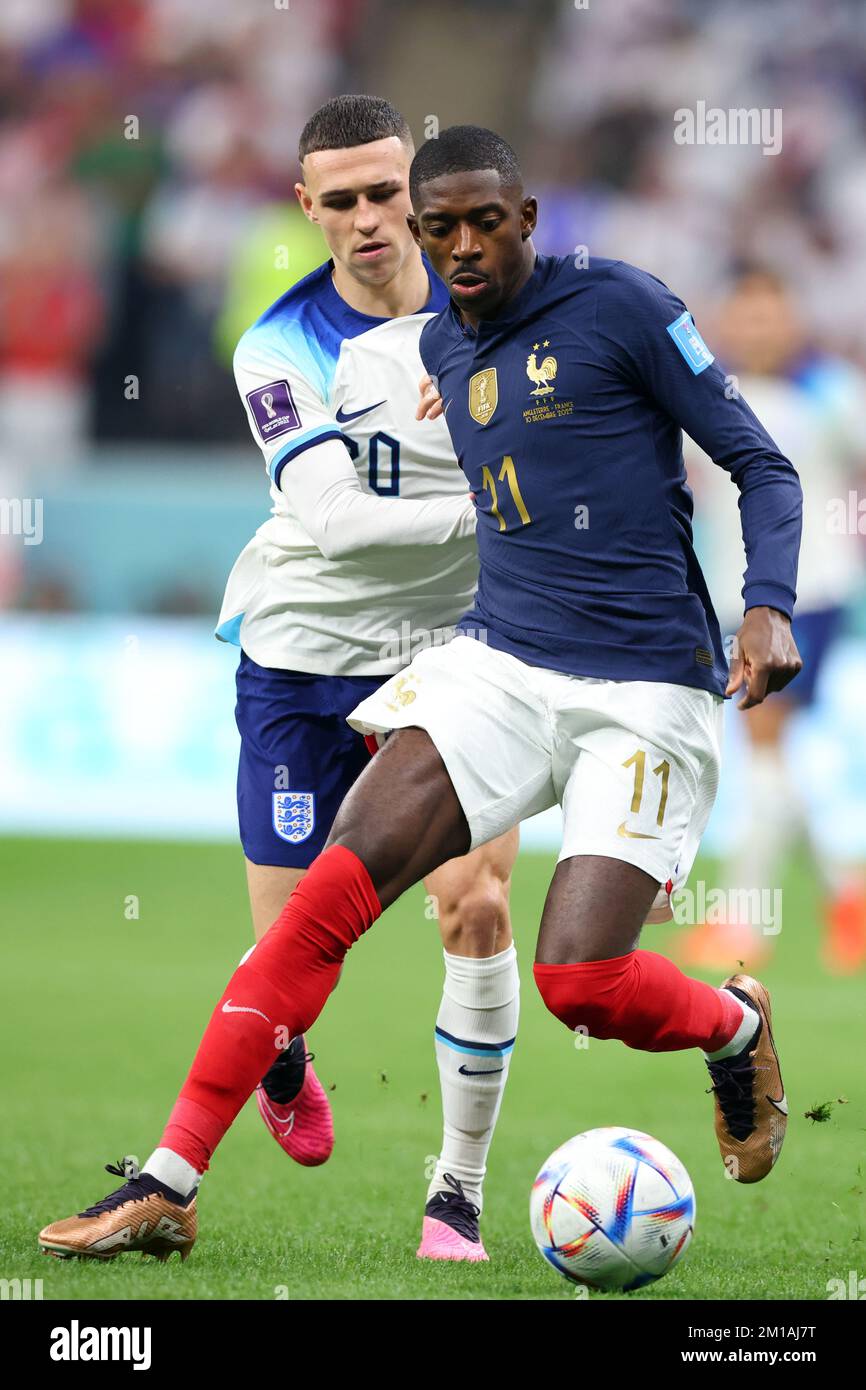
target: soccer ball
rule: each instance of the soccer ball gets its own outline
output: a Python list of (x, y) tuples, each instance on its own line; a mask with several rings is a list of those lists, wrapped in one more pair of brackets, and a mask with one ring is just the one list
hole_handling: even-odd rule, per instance
[(601, 1290), (633, 1290), (661, 1278), (684, 1253), (692, 1237), (695, 1215), (695, 1194), (686, 1168), (667, 1147), (646, 1133), (621, 1127), (601, 1127), (579, 1134), (555, 1150), (542, 1167), (534, 1183), (529, 1204), (532, 1232), (541, 1254), (567, 1279)]

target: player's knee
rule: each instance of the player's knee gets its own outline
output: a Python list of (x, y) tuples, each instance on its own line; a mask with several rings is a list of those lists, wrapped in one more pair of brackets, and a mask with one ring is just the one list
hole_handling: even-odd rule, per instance
[(507, 895), (503, 884), (492, 875), (460, 892), (438, 901), (439, 923), (444, 949), (451, 954), (478, 957), (492, 956), (510, 945), (510, 924)]
[(537, 987), (548, 1010), (572, 1031), (579, 1029), (588, 1036), (601, 1039), (619, 1037), (621, 1020), (628, 1010), (635, 984), (634, 952), (608, 961), (589, 961), (566, 965), (552, 965), (536, 962), (533, 972)]

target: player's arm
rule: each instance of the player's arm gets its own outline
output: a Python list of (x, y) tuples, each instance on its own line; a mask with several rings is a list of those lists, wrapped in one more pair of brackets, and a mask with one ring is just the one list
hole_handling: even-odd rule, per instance
[(381, 497), (363, 490), (339, 424), (313, 382), (287, 359), (262, 350), (253, 340), (243, 339), (234, 359), (235, 375), (253, 435), (262, 450), (269, 476), (285, 495), (295, 516), (323, 555), (329, 559), (341, 559), (373, 546), (412, 546), (440, 544), (475, 533), (475, 510), (469, 494), (423, 500)]
[(475, 534), (475, 510), (469, 495), (422, 500), (380, 497), (363, 491), (346, 444), (332, 438), (292, 457), (281, 470), (279, 484), (297, 517), (326, 559), (340, 559), (371, 546), (412, 546), (442, 544), (455, 538)]
[(598, 326), (613, 360), (635, 385), (664, 409), (737, 484), (747, 566), (742, 589), (745, 615), (737, 640), (727, 693), (734, 693), (745, 680), (747, 692), (739, 707), (748, 708), (789, 683), (803, 666), (790, 627), (796, 593), (797, 566), (802, 520), (802, 491), (797, 473), (712, 357), (682, 302), (651, 276), (624, 266), (602, 292)]

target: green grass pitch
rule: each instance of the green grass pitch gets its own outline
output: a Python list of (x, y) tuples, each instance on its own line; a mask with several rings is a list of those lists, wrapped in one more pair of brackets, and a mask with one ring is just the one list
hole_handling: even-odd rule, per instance
[[(528, 1227), (528, 1194), (535, 1172), (550, 1151), (575, 1132), (604, 1123), (647, 1129), (677, 1152), (692, 1175), (697, 1195), (696, 1235), (689, 1253), (668, 1277), (626, 1299), (826, 1299), (828, 1280), (866, 1271), (863, 979), (833, 980), (819, 965), (816, 890), (806, 870), (794, 863), (784, 883), (784, 924), (776, 957), (767, 970), (791, 1115), (783, 1158), (766, 1182), (749, 1188), (726, 1180), (714, 1137), (707, 1074), (698, 1053), (645, 1056), (611, 1040), (576, 1051), (571, 1036), (546, 1013), (530, 976), (534, 940), (552, 857), (522, 854), (514, 879), (513, 913), (524, 987), (520, 1033), (489, 1166), (483, 1227), (489, 1266), (430, 1265), (415, 1260), (429, 1160), (439, 1147), (440, 1117), (432, 1032), (442, 981), (440, 945), (420, 888), (405, 896), (351, 953), (342, 982), (311, 1037), (320, 1076), (332, 1092), (337, 1137), (333, 1159), (320, 1170), (302, 1170), (283, 1155), (248, 1104), (220, 1150), (201, 1191), (199, 1242), (186, 1266), (123, 1255), (112, 1263), (60, 1262), (38, 1255), (35, 1238), (42, 1224), (84, 1208), (118, 1184), (100, 1166), (132, 1152), (143, 1160), (157, 1139), (210, 1011), (251, 937), (240, 856), (231, 846), (0, 840), (4, 958), (0, 1038), (4, 1073), (0, 1277), (42, 1278), (45, 1299), (504, 1298), (574, 1299), (576, 1292), (537, 1255)], [(663, 950), (676, 927), (647, 928), (643, 944)], [(839, 1096), (828, 1123), (814, 1124), (803, 1112)]]

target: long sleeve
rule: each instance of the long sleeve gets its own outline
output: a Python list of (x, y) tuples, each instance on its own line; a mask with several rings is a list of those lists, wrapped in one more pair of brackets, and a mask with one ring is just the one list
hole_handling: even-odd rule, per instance
[(424, 500), (381, 497), (362, 488), (349, 452), (340, 440), (331, 438), (314, 445), (282, 468), (279, 485), (299, 521), (326, 559), (339, 559), (371, 546), (407, 546), (434, 545), (475, 534), (475, 508), (468, 494)]
[(739, 490), (739, 508), (747, 563), (742, 590), (745, 608), (767, 605), (791, 616), (796, 596), (797, 565), (802, 523), (802, 491), (796, 469), (781, 451), (712, 357), (684, 304), (655, 278), (630, 266), (618, 265), (601, 298), (598, 326), (618, 367), (722, 468), (728, 472)]
[(294, 359), (303, 355), (290, 335), (274, 340), (252, 330), (243, 337), (234, 357), (235, 376), (254, 439), (261, 448), (269, 478), (287, 499), (296, 518), (326, 559), (340, 559), (372, 546), (414, 546), (443, 544), (458, 537), (473, 536), (475, 529), (475, 510), (468, 493), (426, 500), (385, 497), (363, 490), (341, 428), (316, 376), (312, 359), (303, 371)]

